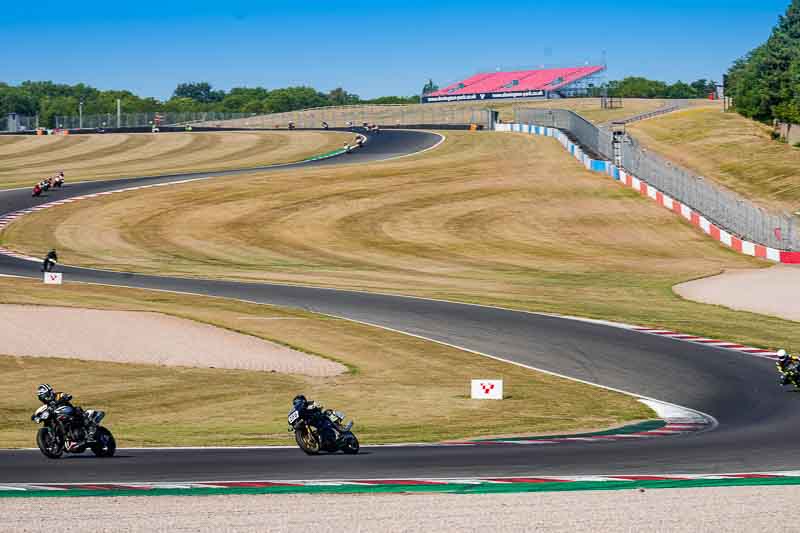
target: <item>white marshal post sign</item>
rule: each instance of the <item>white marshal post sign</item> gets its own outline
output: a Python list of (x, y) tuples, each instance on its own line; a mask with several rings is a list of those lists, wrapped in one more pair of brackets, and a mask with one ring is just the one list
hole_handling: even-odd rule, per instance
[(498, 380), (475, 379), (471, 381), (471, 399), (492, 400), (503, 400), (503, 380)]
[(63, 280), (62, 277), (62, 273), (58, 273), (46, 272), (44, 275), (44, 283), (47, 284), (61, 285)]

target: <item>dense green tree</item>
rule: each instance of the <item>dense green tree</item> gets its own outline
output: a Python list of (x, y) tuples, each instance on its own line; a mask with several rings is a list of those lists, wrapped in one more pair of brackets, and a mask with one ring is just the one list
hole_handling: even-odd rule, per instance
[(361, 100), (358, 95), (352, 94), (340, 87), (330, 91), (326, 97), (330, 105), (349, 105), (361, 103)]
[(735, 109), (744, 116), (763, 121), (769, 121), (775, 118), (783, 121), (800, 122), (800, 61), (800, 0), (792, 0), (785, 15), (781, 16), (767, 42), (753, 50), (732, 65), (727, 76), (727, 95), (733, 98)]
[(386, 96), (364, 101), (363, 103), (376, 104), (376, 105), (387, 104), (412, 104), (419, 103), (420, 99), (419, 96), (402, 97), (400, 96)]
[(432, 93), (440, 89), (438, 85), (434, 83), (432, 79), (429, 79), (427, 83), (424, 86), (422, 90), (422, 94), (424, 95)]
[[(123, 113), (190, 112), (216, 111), (253, 114), (289, 111), (311, 107), (364, 103), (359, 97), (341, 88), (337, 88), (325, 94), (309, 87), (290, 87), (271, 91), (262, 87), (236, 87), (227, 92), (215, 89), (207, 82), (179, 84), (171, 98), (165, 101), (137, 96), (128, 90), (116, 90), (102, 91), (83, 84), (72, 85), (58, 84), (48, 81), (26, 81), (16, 86), (0, 82), (0, 117), (12, 112), (30, 116), (38, 114), (42, 126), (57, 127), (56, 116), (77, 116), (81, 101), (85, 115), (106, 114), (115, 115), (119, 98)], [(412, 103), (417, 101), (417, 97), (386, 97), (374, 100), (375, 103)]]
[(288, 87), (290, 88), (278, 89), (270, 92), (263, 102), (267, 111), (272, 113), (292, 111), (299, 109), (319, 107), (331, 105), (323, 94), (310, 87)]
[(179, 84), (176, 88), (173, 94), (173, 98), (189, 98), (193, 100), (204, 104), (222, 101), (225, 96), (224, 91), (215, 91), (208, 82), (191, 82)]

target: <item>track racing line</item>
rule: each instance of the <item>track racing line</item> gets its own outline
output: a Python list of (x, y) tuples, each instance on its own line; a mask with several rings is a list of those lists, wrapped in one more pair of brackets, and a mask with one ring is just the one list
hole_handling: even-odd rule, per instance
[[(65, 267), (60, 268), (66, 280), (224, 297), (307, 310), (390, 329), (537, 369), (656, 400), (676, 417), (675, 436), (664, 438), (570, 438), (553, 445), (502, 443), (470, 443), (365, 447), (361, 455), (308, 457), (293, 448), (222, 448), (120, 449), (114, 459), (98, 461), (75, 457), (50, 462), (36, 450), (0, 450), (0, 485), (15, 493), (25, 486), (47, 484), (148, 484), (225, 483), (235, 479), (237, 484), (267, 480), (344, 480), (451, 479), (502, 480), (552, 478), (572, 479), (576, 476), (635, 476), (658, 480), (659, 476), (682, 474), (723, 475), (730, 472), (790, 472), (798, 469), (795, 444), (800, 438), (800, 397), (778, 387), (773, 362), (766, 357), (707, 343), (687, 342), (678, 335), (660, 335), (612, 324), (482, 306), (391, 295), (288, 285), (163, 277)], [(276, 168), (363, 163), (411, 155), (436, 146), (443, 137), (425, 131), (385, 130), (354, 153)], [(175, 175), (72, 184), (57, 193), (58, 200), (142, 186), (268, 170), (275, 167)], [(32, 198), (28, 189), (0, 192), (0, 217), (48, 203), (54, 198)], [(0, 274), (40, 278), (39, 263), (0, 254)]]

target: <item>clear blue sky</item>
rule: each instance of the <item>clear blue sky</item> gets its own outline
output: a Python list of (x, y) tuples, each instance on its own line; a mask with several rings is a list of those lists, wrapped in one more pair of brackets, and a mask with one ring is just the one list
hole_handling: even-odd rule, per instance
[(0, 28), (0, 81), (15, 83), (28, 79), (70, 83), (85, 82), (102, 89), (126, 88), (144, 96), (169, 97), (177, 82), (208, 81), (218, 88), (261, 85), (270, 88), (301, 84), (325, 90), (341, 86), (364, 97), (417, 94), (429, 76), (441, 85), (484, 69), (599, 62), (606, 49), (611, 79), (634, 74), (667, 81), (720, 78), (732, 61), (764, 41), (790, 0), (727, 0), (706, 2), (683, 0), (460, 1), (330, 0), (216, 0), (141, 0), (129, 2), (50, 0), (4, 0)]

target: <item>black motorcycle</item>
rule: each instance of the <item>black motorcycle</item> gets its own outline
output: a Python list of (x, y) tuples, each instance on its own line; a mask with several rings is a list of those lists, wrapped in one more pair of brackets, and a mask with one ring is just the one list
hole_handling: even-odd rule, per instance
[(88, 447), (97, 457), (112, 457), (116, 449), (116, 442), (111, 432), (100, 424), (105, 415), (104, 411), (94, 410), (86, 410), (67, 404), (60, 405), (44, 405), (37, 410), (31, 418), (37, 424), (42, 423), (43, 427), (38, 430), (36, 439), (39, 449), (46, 457), (54, 459), (60, 458), (64, 452), (75, 454), (84, 453)]
[(349, 454), (357, 454), (359, 450), (359, 442), (356, 436), (350, 431), (353, 425), (352, 421), (343, 426), (345, 415), (341, 412), (330, 410), (323, 410), (319, 408), (309, 408), (296, 404), (288, 416), (289, 431), (294, 432), (296, 441), (299, 447), (308, 455), (316, 455), (323, 451), (333, 453), (339, 451)]

